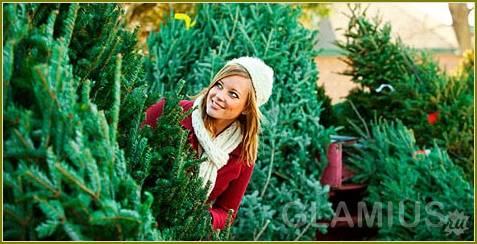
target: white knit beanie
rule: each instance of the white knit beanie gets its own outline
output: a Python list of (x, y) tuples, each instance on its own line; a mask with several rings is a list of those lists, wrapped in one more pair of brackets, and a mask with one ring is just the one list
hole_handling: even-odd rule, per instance
[(241, 57), (229, 61), (226, 65), (235, 63), (243, 66), (247, 70), (251, 77), (252, 83), (255, 90), (257, 101), (258, 106), (260, 106), (267, 102), (271, 94), (273, 85), (273, 79), (274, 71), (260, 59), (252, 57)]

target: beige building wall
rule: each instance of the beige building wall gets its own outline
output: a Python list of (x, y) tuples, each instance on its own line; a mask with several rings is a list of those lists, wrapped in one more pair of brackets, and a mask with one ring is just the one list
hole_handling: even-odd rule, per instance
[[(344, 101), (349, 91), (357, 85), (350, 81), (350, 77), (348, 76), (340, 75), (339, 73), (345, 71), (348, 65), (335, 56), (323, 56), (315, 59), (319, 73), (318, 78), (318, 85), (324, 85), (326, 95), (330, 97), (333, 105), (334, 104)], [(436, 62), (438, 62), (441, 68), (448, 74), (457, 67), (458, 63), (462, 56), (451, 54), (437, 54), (434, 58)]]

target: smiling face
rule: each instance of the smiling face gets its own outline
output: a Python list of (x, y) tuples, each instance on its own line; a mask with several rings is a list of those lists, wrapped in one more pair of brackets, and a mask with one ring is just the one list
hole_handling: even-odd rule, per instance
[(217, 81), (211, 88), (206, 97), (206, 112), (213, 120), (215, 131), (220, 132), (237, 119), (242, 114), (247, 114), (246, 106), (252, 87), (251, 79), (236, 75), (231, 75)]

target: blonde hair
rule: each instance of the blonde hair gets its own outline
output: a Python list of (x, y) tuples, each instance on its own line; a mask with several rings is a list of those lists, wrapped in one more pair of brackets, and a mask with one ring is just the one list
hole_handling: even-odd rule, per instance
[[(243, 160), (250, 166), (255, 162), (258, 152), (258, 144), (259, 138), (258, 133), (260, 129), (260, 122), (262, 115), (258, 107), (256, 99), (256, 94), (252, 83), (252, 89), (250, 89), (245, 107), (245, 110), (249, 111), (245, 114), (241, 114), (238, 118), (243, 133), (242, 150), (240, 157)], [(203, 89), (200, 93), (191, 98), (196, 98), (202, 95), (207, 96), (209, 92), (219, 80), (233, 75), (237, 75), (251, 80), (251, 77), (247, 70), (241, 65), (233, 63), (225, 66), (215, 75), (212, 81), (207, 88)], [(214, 133), (212, 125), (212, 119), (206, 112), (206, 102), (202, 102), (200, 109), (205, 128), (210, 132)]]

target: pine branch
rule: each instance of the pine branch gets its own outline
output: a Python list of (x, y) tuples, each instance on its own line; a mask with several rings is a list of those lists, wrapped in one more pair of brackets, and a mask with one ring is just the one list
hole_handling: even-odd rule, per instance
[(48, 39), (47, 40), (47, 47), (50, 48), (52, 44), (54, 37), (54, 27), (56, 20), (57, 17), (59, 13), (59, 11), (52, 11), (49, 16), (47, 22), (45, 33)]
[(260, 237), (266, 229), (268, 226), (270, 222), (270, 220), (267, 220), (265, 224), (261, 229), (257, 235), (254, 239), (254, 241), (258, 241)]
[(69, 166), (66, 164), (62, 162), (56, 162), (54, 166), (65, 179), (71, 182), (92, 197), (93, 197), (93, 200), (100, 200), (99, 197), (99, 192), (97, 193), (94, 192), (85, 185), (81, 177), (82, 176), (77, 175), (75, 171)]
[(24, 174), (26, 174), (30, 180), (36, 184), (41, 188), (45, 188), (53, 193), (53, 197), (57, 197), (61, 194), (61, 190), (55, 188), (59, 187), (55, 185), (50, 182), (47, 176), (40, 171), (39, 171), (37, 167), (33, 165), (30, 169), (25, 171)]
[(84, 238), (80, 230), (79, 226), (76, 225), (67, 221), (64, 221), (62, 224), (63, 229), (68, 236), (69, 236), (71, 240), (76, 241), (80, 241), (84, 240)]
[(73, 35), (73, 31), (75, 26), (75, 22), (77, 18), (79, 8), (79, 4), (72, 3), (69, 7), (67, 16), (64, 21), (64, 30), (63, 28), (64, 33), (63, 37), (64, 41), (67, 44), (64, 46), (69, 46)]
[[(121, 91), (120, 87), (121, 81), (122, 56), (123, 55), (119, 54), (118, 54), (116, 58), (116, 64), (115, 77), (113, 90), (114, 94), (114, 97), (111, 115), (112, 117), (112, 121), (111, 123), (112, 127), (110, 139), (111, 139), (111, 145), (115, 145), (113, 144), (116, 143), (116, 134), (118, 125), (120, 108), (121, 96)], [(114, 156), (113, 158), (113, 164), (114, 162)]]

